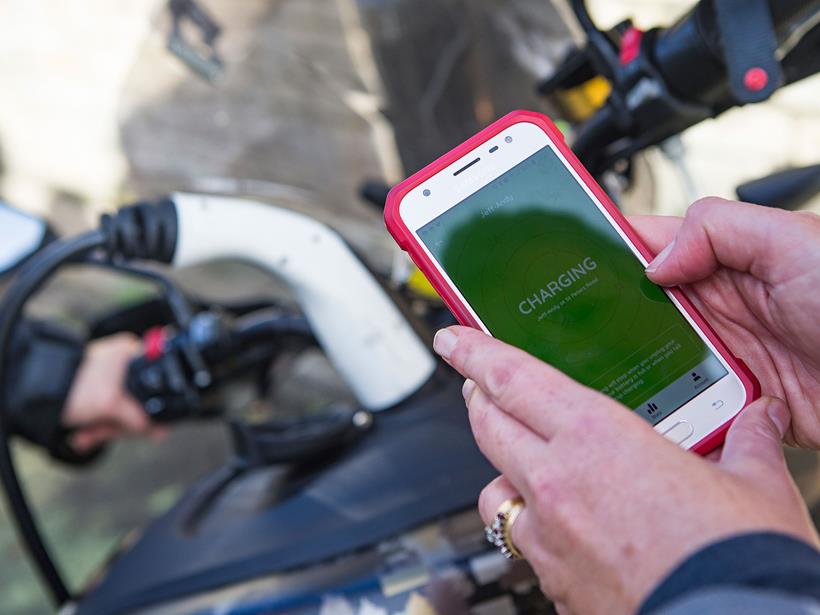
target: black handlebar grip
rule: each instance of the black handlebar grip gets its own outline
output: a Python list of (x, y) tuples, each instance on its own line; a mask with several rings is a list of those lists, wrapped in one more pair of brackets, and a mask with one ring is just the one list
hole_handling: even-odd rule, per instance
[(757, 204), (792, 210), (799, 208), (820, 192), (820, 164), (804, 167), (784, 170), (765, 177), (744, 183), (737, 188), (737, 195), (741, 200)]

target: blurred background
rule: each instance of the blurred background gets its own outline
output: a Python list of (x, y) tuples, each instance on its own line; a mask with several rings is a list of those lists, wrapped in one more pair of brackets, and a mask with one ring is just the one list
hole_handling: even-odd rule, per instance
[[(377, 209), (360, 198), (361, 185), (369, 179), (393, 184), (505, 112), (518, 107), (559, 113), (554, 103), (535, 95), (536, 82), (551, 72), (578, 35), (562, 4), (538, 0), (454, 2), (403, 2), (340, 0), (204, 0), (200, 2), (222, 30), (217, 46), (224, 68), (211, 83), (202, 75), (214, 67), (189, 65), (168, 50), (171, 17), (164, 0), (72, 0), (1, 0), (0, 9), (0, 196), (19, 208), (47, 217), (61, 235), (89, 228), (103, 212), (125, 202), (181, 189), (246, 195), (283, 204), (331, 223), (378, 267), (387, 267), (396, 256)], [(161, 443), (122, 441), (92, 468), (76, 471), (58, 465), (22, 443), (15, 448), (29, 491), (60, 564), (73, 586), (86, 581), (124, 535), (173, 505), (186, 485), (222, 463), (229, 451), (221, 425), (185, 423)], [(735, 196), (736, 185), (786, 167), (820, 162), (820, 75), (778, 91), (767, 103), (735, 109), (688, 130), (664, 152), (654, 148), (642, 154), (635, 181), (620, 196), (625, 210), (679, 215), (697, 195)], [(146, 287), (110, 276), (65, 275), (38, 298), (34, 312), (73, 325), (148, 295)], [(0, 587), (4, 613), (19, 615), (49, 612), (48, 604), (17, 544), (9, 521), (0, 515)], [(179, 274), (182, 285), (212, 299), (279, 295), (267, 276), (233, 264), (199, 268)], [(642, 28), (668, 24), (694, 4), (689, 0), (592, 0), (588, 6), (600, 25), (611, 26), (629, 16)], [(455, 28), (453, 13), (465, 9), (468, 20)], [(816, 197), (805, 206), (820, 212)]]

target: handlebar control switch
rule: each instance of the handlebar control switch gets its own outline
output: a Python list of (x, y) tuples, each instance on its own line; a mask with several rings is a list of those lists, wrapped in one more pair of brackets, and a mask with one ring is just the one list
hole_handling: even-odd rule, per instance
[(230, 347), (227, 326), (220, 315), (210, 312), (201, 312), (192, 318), (188, 324), (170, 335), (168, 328), (153, 328), (144, 335), (144, 353), (130, 362), (126, 383), (128, 390), (143, 406), (146, 412), (156, 421), (169, 422), (207, 414), (202, 396), (214, 382), (208, 366), (209, 356), (216, 355), (222, 356)]
[(754, 103), (768, 99), (783, 83), (783, 73), (776, 55), (778, 44), (770, 7), (770, 0), (714, 0), (714, 4), (724, 56), (728, 72), (732, 94), (738, 104)]

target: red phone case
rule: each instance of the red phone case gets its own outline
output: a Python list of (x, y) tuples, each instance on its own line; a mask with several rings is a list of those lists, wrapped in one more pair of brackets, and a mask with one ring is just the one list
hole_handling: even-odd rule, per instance
[[(399, 208), (401, 201), (408, 192), (510, 126), (520, 122), (529, 122), (541, 128), (561, 152), (580, 177), (605, 207), (614, 220), (646, 259), (651, 260), (654, 256), (621, 213), (568, 147), (561, 133), (547, 117), (539, 113), (527, 111), (515, 111), (503, 117), (393, 188), (388, 195), (384, 216), (387, 229), (401, 248), (409, 254), (414, 262), (425, 275), (461, 324), (479, 328), (469, 312), (438, 271), (400, 217)], [(672, 293), (730, 366), (743, 383), (747, 397), (747, 405), (760, 396), (760, 384), (744, 362), (733, 355), (708, 323), (680, 289), (671, 289)], [(694, 445), (690, 450), (704, 455), (723, 443), (726, 433), (734, 417)]]

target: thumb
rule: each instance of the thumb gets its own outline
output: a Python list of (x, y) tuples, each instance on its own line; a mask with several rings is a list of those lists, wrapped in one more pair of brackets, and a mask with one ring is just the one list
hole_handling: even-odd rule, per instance
[(769, 275), (777, 262), (789, 262), (785, 255), (801, 244), (798, 236), (801, 225), (795, 225), (788, 212), (711, 197), (696, 202), (690, 206), (674, 240), (665, 247), (647, 267), (647, 275), (655, 283), (666, 286), (671, 286), (696, 282), (709, 276), (721, 267), (759, 275)]
[(782, 447), (783, 438), (790, 424), (790, 412), (783, 401), (776, 398), (764, 397), (751, 404), (740, 413), (727, 433), (720, 464), (726, 469), (738, 475), (760, 478), (771, 471), (778, 475), (782, 472), (788, 473)]

